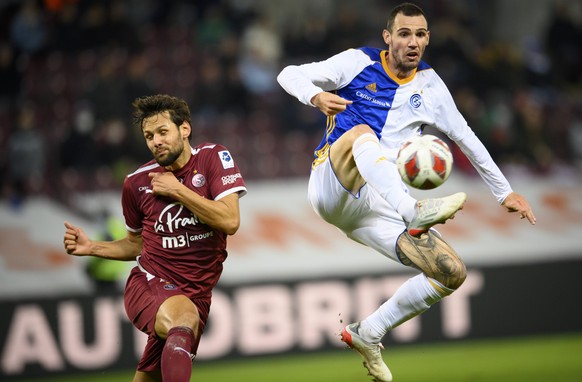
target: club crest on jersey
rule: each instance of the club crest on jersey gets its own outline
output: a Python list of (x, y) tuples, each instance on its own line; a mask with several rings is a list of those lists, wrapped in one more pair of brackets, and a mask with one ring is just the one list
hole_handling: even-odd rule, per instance
[(192, 178), (192, 185), (195, 187), (201, 187), (205, 184), (206, 180), (203, 174), (197, 173)]
[(420, 94), (416, 93), (411, 96), (409, 101), (411, 106), (414, 108), (417, 108), (421, 106), (422, 102), (422, 98)]
[(224, 169), (233, 168), (234, 166), (234, 161), (229, 152), (230, 151), (225, 150), (218, 152), (218, 154), (220, 159), (223, 167)]

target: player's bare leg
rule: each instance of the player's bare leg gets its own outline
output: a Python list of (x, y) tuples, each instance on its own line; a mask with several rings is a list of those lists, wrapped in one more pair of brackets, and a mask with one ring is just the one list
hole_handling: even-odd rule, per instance
[(199, 318), (198, 310), (192, 301), (187, 297), (183, 295), (177, 295), (169, 298), (161, 305), (156, 316), (156, 322), (155, 327), (157, 335), (166, 341), (161, 358), (161, 371), (165, 382), (186, 382), (190, 381), (193, 360), (192, 347), (193, 343), (198, 332)]
[(397, 242), (397, 254), (401, 262), (406, 265), (422, 271), (436, 288), (444, 287), (448, 291), (453, 291), (460, 287), (467, 276), (465, 264), (456, 252), (442, 237), (442, 236), (433, 230), (426, 233), (417, 238), (405, 232), (400, 236)]
[(364, 186), (366, 182), (360, 173), (358, 169), (352, 153), (352, 148), (354, 143), (362, 134), (373, 133), (370, 127), (366, 125), (358, 125), (343, 134), (329, 149), (329, 156), (332, 167), (341, 185), (355, 195)]
[[(365, 125), (359, 125), (344, 133), (331, 147), (329, 153), (331, 165), (338, 179), (344, 188), (348, 189), (355, 195), (366, 182), (384, 197), (401, 215), (405, 221), (413, 221), (411, 227), (416, 230), (415, 234), (420, 235), (435, 224), (441, 223), (452, 217), (457, 210), (462, 207), (465, 197), (456, 195), (440, 199), (429, 199), (418, 202), (405, 192), (401, 184), (401, 180), (394, 164), (384, 157), (377, 138), (369, 126)], [(364, 361), (364, 365), (376, 381), (385, 382), (392, 380), (392, 376), (381, 355), (381, 335), (374, 338), (360, 336), (359, 323), (354, 323), (345, 327), (342, 333), (342, 340), (361, 355)], [(442, 293), (435, 291), (426, 278), (418, 278), (406, 284), (400, 294), (407, 294), (406, 289), (429, 289), (431, 304), (439, 300), (451, 291), (446, 291)], [(427, 309), (429, 305), (423, 300), (420, 304), (413, 303), (407, 308), (416, 315)]]
[(380, 354), (382, 348), (381, 341), (385, 334), (390, 330), (425, 311), (431, 306), (452, 293), (463, 283), (466, 277), (466, 268), (462, 260), (450, 246), (436, 232), (430, 231), (417, 238), (405, 232), (401, 235), (397, 243), (397, 255), (403, 264), (424, 272), (413, 277), (403, 284), (389, 300), (363, 321), (346, 326), (342, 333), (342, 341), (360, 353), (369, 372), (377, 381), (391, 381), (392, 377)]

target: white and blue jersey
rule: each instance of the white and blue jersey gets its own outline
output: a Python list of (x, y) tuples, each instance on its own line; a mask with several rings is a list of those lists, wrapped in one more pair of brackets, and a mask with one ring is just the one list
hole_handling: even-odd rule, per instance
[(346, 50), (323, 61), (287, 67), (278, 75), (278, 81), (285, 90), (306, 105), (313, 106), (310, 101), (317, 94), (323, 91), (333, 91), (346, 100), (354, 101), (344, 111), (327, 119), (326, 131), (315, 151), (314, 167), (327, 158), (329, 148), (344, 132), (359, 124), (367, 124), (374, 130), (388, 159), (395, 162), (398, 151), (403, 141), (420, 132), (423, 126), (431, 126), (444, 133), (458, 145), (490, 188), (497, 200), (501, 203), (512, 191), (510, 185), (484, 146), (474, 133), (458, 110), (448, 89), (442, 80), (429, 65), (421, 61), (416, 71), (408, 78), (400, 79), (391, 73), (386, 62), (387, 50), (366, 47)]

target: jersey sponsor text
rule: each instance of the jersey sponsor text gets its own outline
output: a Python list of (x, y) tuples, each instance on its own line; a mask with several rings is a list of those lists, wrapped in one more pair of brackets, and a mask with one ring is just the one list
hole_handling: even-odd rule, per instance
[(214, 236), (214, 231), (208, 231), (201, 234), (189, 235), (185, 234), (176, 236), (162, 236), (162, 247), (166, 249), (189, 247), (191, 243), (200, 240), (208, 238)]
[(236, 180), (242, 177), (240, 173), (235, 173), (237, 174), (228, 175), (224, 176), (221, 178), (222, 182), (223, 185), (232, 184), (236, 182)]

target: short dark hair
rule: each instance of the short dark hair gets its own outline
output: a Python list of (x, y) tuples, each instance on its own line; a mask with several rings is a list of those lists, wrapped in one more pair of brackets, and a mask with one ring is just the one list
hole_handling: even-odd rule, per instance
[(391, 12), (388, 19), (386, 26), (387, 30), (392, 33), (392, 29), (396, 16), (401, 13), (406, 16), (421, 16), (426, 17), (422, 9), (418, 6), (412, 3), (407, 2), (396, 6)]
[(133, 125), (141, 130), (143, 127), (143, 121), (148, 118), (167, 111), (172, 122), (179, 126), (186, 121), (191, 125), (191, 115), (189, 107), (186, 101), (177, 97), (163, 94), (158, 94), (156, 95), (151, 95), (138, 98), (132, 103), (134, 109), (133, 118)]

